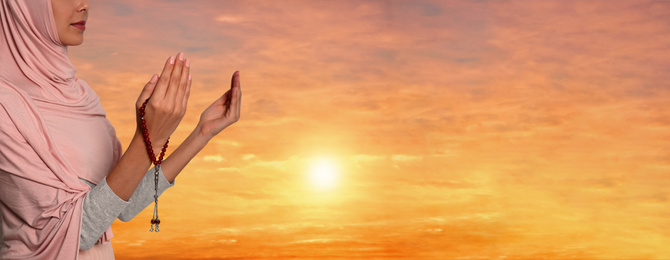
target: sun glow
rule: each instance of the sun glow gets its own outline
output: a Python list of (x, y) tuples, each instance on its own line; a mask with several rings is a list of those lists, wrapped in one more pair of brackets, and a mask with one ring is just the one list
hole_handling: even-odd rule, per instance
[(338, 170), (335, 163), (329, 159), (321, 158), (313, 161), (309, 173), (309, 177), (312, 185), (315, 189), (320, 190), (330, 190), (334, 188), (337, 184), (338, 180)]

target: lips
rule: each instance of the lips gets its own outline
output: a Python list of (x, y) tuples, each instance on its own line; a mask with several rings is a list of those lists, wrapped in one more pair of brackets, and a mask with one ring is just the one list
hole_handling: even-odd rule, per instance
[(87, 28), (85, 27), (86, 21), (84, 20), (83, 20), (70, 24), (73, 26), (83, 31)]

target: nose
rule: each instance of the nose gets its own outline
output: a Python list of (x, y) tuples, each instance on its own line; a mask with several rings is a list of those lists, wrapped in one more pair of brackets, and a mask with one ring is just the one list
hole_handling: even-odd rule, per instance
[(88, 11), (90, 7), (88, 0), (81, 0), (78, 6), (77, 10), (80, 12)]

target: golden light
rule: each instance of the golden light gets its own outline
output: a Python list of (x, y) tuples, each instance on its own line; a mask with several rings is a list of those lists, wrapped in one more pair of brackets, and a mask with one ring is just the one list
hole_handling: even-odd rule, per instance
[(337, 185), (338, 179), (338, 171), (336, 165), (332, 160), (324, 158), (320, 158), (313, 161), (309, 173), (309, 177), (312, 185), (315, 189), (320, 190), (329, 190), (333, 188)]

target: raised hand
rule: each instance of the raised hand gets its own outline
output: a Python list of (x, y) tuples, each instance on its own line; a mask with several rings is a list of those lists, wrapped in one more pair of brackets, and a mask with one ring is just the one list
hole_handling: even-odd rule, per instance
[(241, 98), (240, 75), (238, 70), (232, 76), (230, 89), (222, 96), (211, 104), (201, 115), (197, 128), (200, 129), (200, 133), (209, 138), (211, 138), (216, 135), (224, 129), (239, 120), (240, 116), (241, 102)]
[[(172, 56), (167, 60), (160, 76), (154, 75), (150, 81), (145, 86), (136, 103), (136, 111), (138, 111), (145, 101), (149, 98), (146, 108), (144, 117), (154, 151), (155, 152), (160, 150), (170, 136), (176, 129), (185, 114), (191, 85), (190, 61), (184, 58), (184, 53), (179, 53), (176, 57)], [(138, 113), (138, 130), (141, 134), (140, 122)]]

